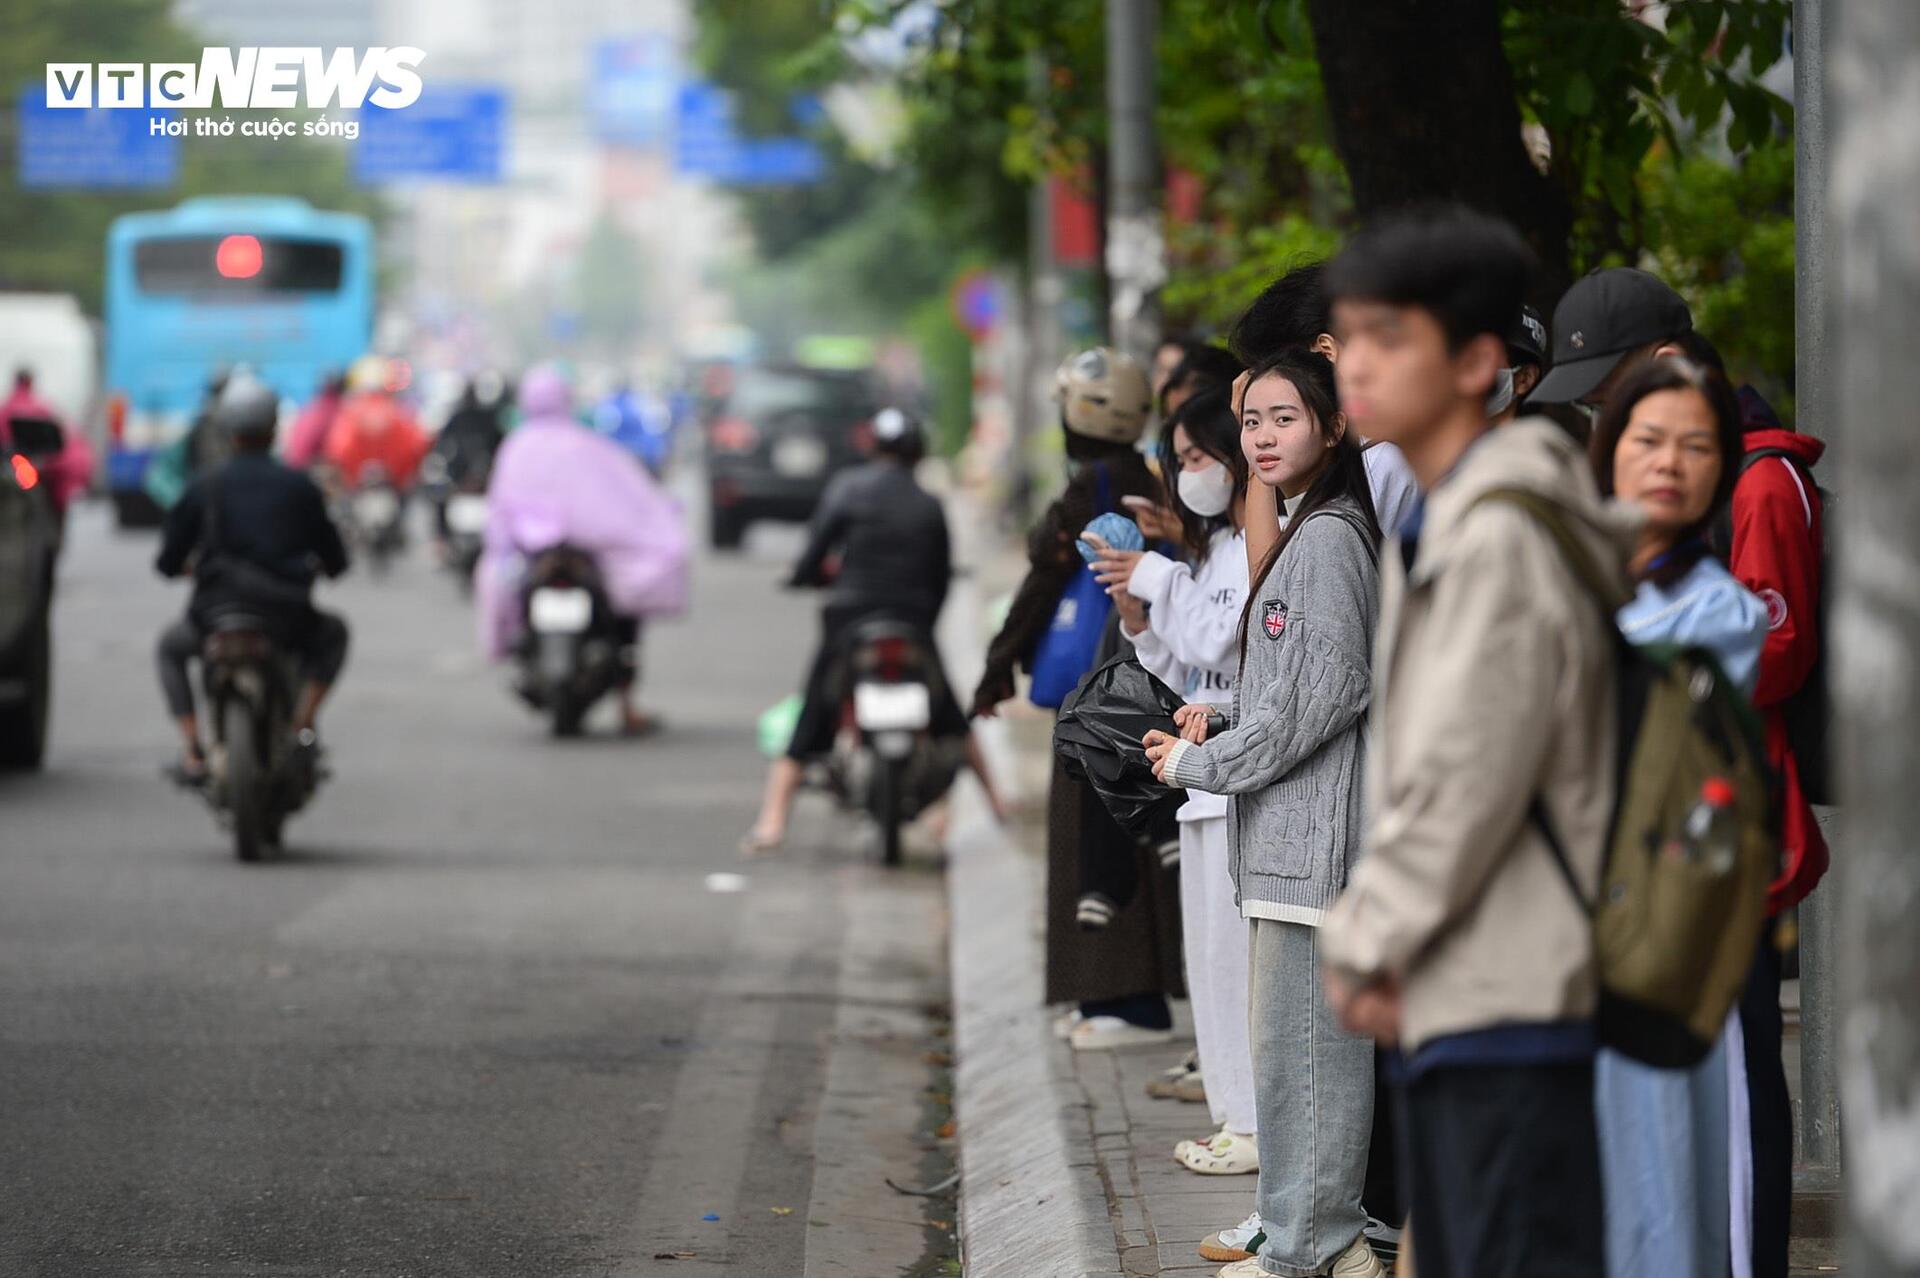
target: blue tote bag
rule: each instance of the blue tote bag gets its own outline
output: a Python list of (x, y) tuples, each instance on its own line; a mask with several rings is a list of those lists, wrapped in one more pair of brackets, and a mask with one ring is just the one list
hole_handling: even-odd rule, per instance
[[(1093, 666), (1112, 603), (1090, 566), (1084, 564), (1065, 588), (1050, 625), (1037, 644), (1031, 664), (1032, 678), (1028, 699), (1036, 706), (1056, 710)], [(1111, 510), (1110, 482), (1106, 466), (1096, 464), (1098, 515)]]

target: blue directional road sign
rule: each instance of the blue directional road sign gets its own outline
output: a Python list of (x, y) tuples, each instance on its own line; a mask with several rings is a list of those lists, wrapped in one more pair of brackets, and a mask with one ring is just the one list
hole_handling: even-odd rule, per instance
[(23, 88), (18, 100), (17, 127), (18, 182), (23, 189), (168, 187), (176, 181), (179, 164), (179, 138), (151, 132), (153, 120), (174, 121), (178, 113), (169, 109), (135, 108), (47, 108), (44, 84)]
[(370, 103), (360, 112), (361, 134), (354, 147), (353, 174), (359, 183), (371, 185), (389, 181), (421, 178), (476, 183), (494, 183), (502, 181), (509, 98), (505, 89), (495, 85), (429, 85), (415, 103), (403, 108), (379, 108)]
[(680, 84), (674, 154), (676, 171), (682, 175), (703, 177), (729, 185), (808, 184), (819, 180), (825, 169), (824, 157), (814, 142), (801, 137), (747, 138), (735, 132), (731, 96), (712, 84), (695, 81)]
[(643, 146), (664, 143), (672, 132), (676, 108), (677, 80), (672, 45), (662, 36), (652, 35), (599, 42), (595, 47), (590, 98), (596, 136), (602, 141), (620, 145)]

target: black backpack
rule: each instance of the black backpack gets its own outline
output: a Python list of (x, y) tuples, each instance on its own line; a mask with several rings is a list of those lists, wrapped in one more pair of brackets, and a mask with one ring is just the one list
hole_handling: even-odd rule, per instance
[[(1818, 495), (1821, 504), (1820, 587), (1816, 608), (1817, 657), (1801, 687), (1781, 704), (1783, 718), (1798, 767), (1801, 789), (1810, 803), (1824, 805), (1836, 802), (1831, 787), (1830, 746), (1833, 709), (1828, 677), (1829, 627), (1829, 601), (1835, 579), (1832, 528), (1837, 499), (1830, 491), (1816, 484), (1809, 468), (1796, 455), (1784, 449), (1768, 447), (1745, 452), (1741, 462), (1740, 476), (1759, 463), (1777, 457), (1792, 466), (1804, 486)], [(1730, 561), (1732, 549), (1732, 516), (1730, 507), (1722, 512), (1709, 540), (1722, 561)]]

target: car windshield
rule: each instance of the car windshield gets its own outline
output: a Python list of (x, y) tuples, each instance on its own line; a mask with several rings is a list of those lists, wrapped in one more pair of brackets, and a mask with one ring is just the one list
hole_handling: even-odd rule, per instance
[(767, 369), (749, 369), (742, 372), (728, 402), (731, 413), (757, 421), (795, 414), (851, 424), (872, 413), (871, 399), (860, 379)]

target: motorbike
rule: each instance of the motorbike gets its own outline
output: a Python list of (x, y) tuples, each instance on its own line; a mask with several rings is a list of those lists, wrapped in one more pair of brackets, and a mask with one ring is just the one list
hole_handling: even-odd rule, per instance
[(344, 524), (357, 547), (366, 554), (370, 568), (377, 573), (384, 573), (392, 557), (404, 546), (404, 495), (381, 465), (371, 463), (362, 469), (358, 483), (344, 497)]
[(215, 620), (203, 643), (203, 683), (214, 738), (203, 795), (222, 823), (232, 830), (236, 855), (241, 862), (262, 862), (281, 846), (284, 822), (310, 801), (324, 777), (311, 755), (298, 750), (290, 728), (298, 685), (297, 668), (262, 618), (234, 612)]
[(519, 668), (515, 691), (532, 707), (548, 716), (554, 738), (577, 737), (587, 712), (602, 697), (614, 690), (621, 675), (621, 634), (592, 555), (564, 544), (532, 556), (521, 589), (524, 626), (517, 653)]
[(839, 789), (876, 824), (883, 864), (901, 865), (903, 828), (947, 793), (965, 760), (965, 739), (937, 737), (932, 731), (934, 700), (941, 675), (927, 636), (919, 627), (895, 619), (877, 618), (859, 624), (850, 632), (844, 671), (841, 725), (831, 766)]
[(444, 535), (444, 565), (454, 578), (463, 596), (471, 593), (475, 569), (483, 553), (488, 514), (486, 492), (487, 476), (484, 470), (454, 479), (445, 458), (440, 453), (431, 453), (422, 465), (421, 488), (435, 505), (438, 524)]

